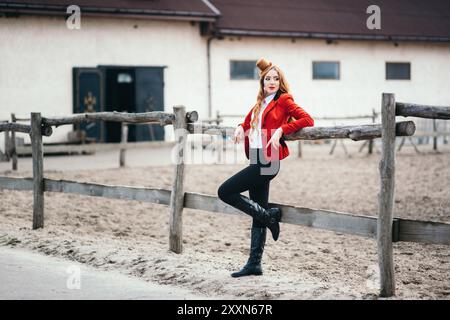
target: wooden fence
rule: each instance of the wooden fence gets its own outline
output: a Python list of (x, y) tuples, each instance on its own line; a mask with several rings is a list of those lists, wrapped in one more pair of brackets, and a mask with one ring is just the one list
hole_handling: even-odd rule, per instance
[[(450, 135), (450, 130), (447, 128), (450, 123), (444, 120), (433, 119), (419, 119), (419, 125), (423, 128), (419, 128), (416, 123), (417, 128), (415, 133), (413, 137), (402, 137), (399, 145), (397, 151), (398, 152), (401, 150), (407, 138), (410, 143), (414, 148), (415, 152), (422, 155), (422, 152), (412, 138), (417, 138), (414, 140), (421, 142), (425, 140), (425, 144), (428, 144), (429, 138), (432, 138), (433, 146), (433, 151), (439, 152), (438, 147), (438, 141), (440, 137), (442, 137), (443, 143), (446, 144), (448, 143), (448, 138)], [(445, 128), (438, 128), (438, 121), (440, 125), (444, 124)], [(426, 122), (428, 120), (433, 120)], [(423, 123), (420, 120), (424, 121)]]
[[(351, 120), (370, 119), (374, 124), (379, 114), (373, 109), (371, 115), (358, 115), (354, 116), (332, 117), (314, 117), (315, 120)], [(237, 118), (241, 119), (245, 118), (245, 115), (229, 114), (221, 114), (218, 110), (215, 118), (211, 118), (202, 120), (203, 122), (210, 123), (214, 123), (220, 125), (224, 120), (224, 118)], [(361, 152), (367, 145), (368, 149), (368, 154), (373, 154), (373, 139), (368, 139), (370, 140), (365, 140), (358, 152)], [(348, 154), (347, 150), (344, 144), (341, 139), (336, 139), (333, 144), (329, 154), (332, 155), (339, 141), (341, 145), (344, 150), (346, 154)], [(297, 157), (300, 158), (302, 157), (302, 151), (301, 140), (298, 140), (297, 145)], [(220, 149), (218, 155), (220, 161), (221, 156)], [(223, 147), (225, 148), (225, 144)]]
[[(123, 168), (126, 164), (126, 150), (133, 149), (144, 149), (158, 147), (172, 147), (175, 142), (165, 141), (154, 141), (132, 142), (128, 142), (128, 127), (131, 123), (122, 122), (122, 137), (121, 142), (113, 143), (89, 143), (61, 145), (55, 145), (49, 144), (43, 145), (43, 154), (56, 154), (60, 153), (69, 154), (94, 153), (115, 150), (120, 150), (119, 157), (119, 166)], [(23, 155), (32, 155), (32, 149), (31, 145), (27, 146), (16, 144), (15, 132), (20, 130), (11, 130), (11, 136), (7, 135), (10, 131), (7, 127), (5, 131), (5, 160), (8, 161), (12, 158), (12, 171), (18, 171), (18, 156)], [(31, 118), (17, 118), (13, 112), (11, 115), (11, 124), (17, 123), (17, 121), (27, 121), (29, 126)], [(3, 124), (8, 123), (7, 119), (6, 121), (0, 121)], [(132, 123), (135, 124), (143, 124), (141, 123)], [(195, 113), (197, 117), (199, 116)]]
[[(32, 143), (33, 169), (33, 178), (22, 178), (0, 177), (0, 188), (15, 190), (33, 190), (33, 229), (42, 228), (44, 224), (44, 192), (58, 192), (111, 198), (143, 201), (170, 206), (170, 220), (169, 249), (177, 253), (182, 253), (182, 209), (187, 208), (223, 213), (241, 213), (223, 202), (216, 196), (184, 192), (184, 162), (187, 134), (201, 134), (214, 132), (223, 135), (232, 133), (234, 128), (195, 122), (198, 118), (197, 112), (186, 112), (184, 106), (176, 106), (173, 114), (158, 112), (151, 112), (140, 114), (109, 112), (93, 114), (83, 114), (62, 118), (42, 118), (39, 113), (31, 113), (31, 126), (9, 123), (0, 125), (0, 131), (13, 130), (30, 134)], [(93, 121), (97, 120), (116, 121), (134, 123), (156, 122), (162, 125), (173, 124), (175, 132), (176, 164), (171, 190), (151, 188), (143, 188), (84, 183), (72, 181), (46, 179), (43, 175), (42, 135), (51, 135), (53, 126)], [(276, 203), (271, 204), (281, 208), (283, 213), (282, 222), (330, 230), (338, 232), (377, 238), (381, 279), (380, 296), (390, 296), (395, 294), (395, 289), (392, 248), (392, 241), (408, 241), (450, 245), (450, 224), (435, 222), (393, 218), (395, 158), (395, 146), (393, 142), (396, 136), (412, 136), (416, 130), (413, 121), (395, 122), (395, 115), (410, 116), (410, 108), (398, 108), (393, 94), (382, 94), (382, 124), (327, 127), (308, 127), (287, 136), (285, 140), (308, 140), (349, 138), (355, 141), (382, 138), (383, 147), (382, 158), (379, 168), (381, 177), (378, 218), (374, 217), (326, 210), (306, 208)], [(430, 107), (420, 105), (420, 109), (414, 106), (415, 116), (431, 116), (447, 120), (450, 116), (450, 108), (439, 108), (435, 113), (430, 113)]]

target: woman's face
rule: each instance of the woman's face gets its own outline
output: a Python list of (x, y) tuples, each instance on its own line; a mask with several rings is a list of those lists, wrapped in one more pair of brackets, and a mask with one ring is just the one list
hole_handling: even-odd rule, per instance
[(266, 75), (264, 78), (264, 91), (266, 96), (277, 92), (279, 88), (280, 84), (280, 81), (278, 73), (275, 69), (271, 69)]

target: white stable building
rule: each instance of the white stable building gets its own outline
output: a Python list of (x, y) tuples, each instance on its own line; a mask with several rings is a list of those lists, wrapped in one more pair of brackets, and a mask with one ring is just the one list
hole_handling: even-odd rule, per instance
[[(218, 114), (246, 114), (255, 101), (259, 85), (254, 63), (260, 57), (266, 57), (284, 70), (296, 101), (314, 117), (367, 115), (380, 108), (382, 91), (395, 93), (398, 101), (421, 103), (429, 105), (450, 105), (450, 1), (377, 1), (378, 10), (367, 12), (371, 2), (351, 0), (313, 2), (304, 0), (279, 1), (253, 0), (235, 2), (226, 0), (76, 1), (79, 11), (66, 11), (73, 2), (64, 0), (44, 1), (0, 1), (0, 120), (8, 120), (13, 112), (19, 117), (28, 117), (31, 112), (40, 112), (45, 116), (57, 116), (80, 112), (116, 111), (141, 112), (160, 110), (171, 112), (174, 105), (185, 105), (188, 110), (198, 110), (201, 119), (211, 118)], [(92, 140), (107, 142), (120, 141), (120, 125), (115, 122), (80, 126)], [(129, 131), (129, 141), (173, 140), (172, 128), (136, 126)], [(67, 142), (71, 126), (62, 126), (43, 142)], [(378, 16), (380, 29), (369, 29), (367, 20)], [(236, 125), (241, 118), (224, 119), (226, 125)], [(0, 135), (0, 151), (5, 147)]]

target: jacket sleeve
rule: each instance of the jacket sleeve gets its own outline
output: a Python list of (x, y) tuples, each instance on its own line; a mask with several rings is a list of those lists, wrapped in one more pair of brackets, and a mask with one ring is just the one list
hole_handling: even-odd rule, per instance
[(288, 135), (297, 131), (305, 127), (314, 126), (314, 121), (310, 115), (304, 110), (295, 103), (291, 95), (288, 94), (283, 102), (285, 108), (288, 116), (298, 120), (288, 123), (282, 125), (281, 127), (284, 135)]
[(247, 132), (250, 128), (250, 123), (252, 111), (254, 109), (250, 110), (250, 111), (245, 118), (244, 122), (237, 125), (241, 125), (243, 127), (245, 135), (247, 135)]

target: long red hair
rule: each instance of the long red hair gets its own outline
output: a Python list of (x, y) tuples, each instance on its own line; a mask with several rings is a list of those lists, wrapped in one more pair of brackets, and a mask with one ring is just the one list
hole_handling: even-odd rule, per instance
[(253, 118), (250, 123), (252, 130), (257, 130), (258, 119), (259, 115), (262, 105), (262, 103), (265, 97), (264, 88), (264, 79), (267, 74), (270, 70), (274, 70), (278, 73), (279, 79), (279, 89), (277, 94), (286, 93), (290, 93), (289, 87), (284, 74), (278, 66), (273, 65), (265, 60), (261, 59), (257, 62), (257, 66), (262, 70), (260, 73), (260, 81), (259, 79), (260, 86), (259, 91), (257, 96), (257, 100), (253, 110)]

